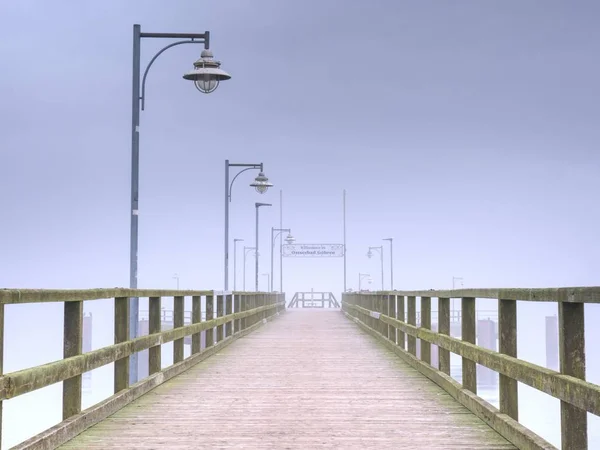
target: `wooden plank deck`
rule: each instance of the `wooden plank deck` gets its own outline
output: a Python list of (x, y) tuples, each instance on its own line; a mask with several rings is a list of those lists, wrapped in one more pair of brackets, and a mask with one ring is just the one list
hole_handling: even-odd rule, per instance
[(436, 385), (399, 359), (337, 311), (296, 311), (287, 312), (256, 332), (233, 343), (221, 352), (155, 389), (61, 447), (67, 449), (197, 449), (201, 448), (296, 449), (326, 448), (355, 449), (511, 449), (515, 448)]

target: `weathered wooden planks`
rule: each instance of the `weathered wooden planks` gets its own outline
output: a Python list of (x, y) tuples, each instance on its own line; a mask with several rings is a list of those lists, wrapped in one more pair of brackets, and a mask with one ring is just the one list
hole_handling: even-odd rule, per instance
[(267, 325), (260, 330), (234, 343), (209, 359), (155, 389), (61, 447), (65, 449), (158, 448), (180, 449), (215, 448), (318, 448), (489, 449), (511, 449), (515, 448), (436, 385), (406, 364), (336, 311), (294, 311)]

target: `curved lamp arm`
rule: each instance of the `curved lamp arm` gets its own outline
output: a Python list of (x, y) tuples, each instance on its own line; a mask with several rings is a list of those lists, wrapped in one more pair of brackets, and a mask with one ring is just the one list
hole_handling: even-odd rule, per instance
[(140, 97), (141, 103), (141, 110), (143, 111), (145, 107), (145, 84), (148, 72), (151, 67), (157, 58), (165, 51), (172, 47), (183, 44), (188, 44), (192, 43), (197, 44), (204, 43), (204, 42), (196, 40), (193, 38), (189, 40), (179, 41), (170, 44), (166, 46), (156, 53), (147, 66), (143, 75), (141, 87), (141, 93)]
[(247, 168), (246, 168), (237, 173), (230, 183), (228, 194), (229, 201), (231, 202), (231, 197), (233, 184), (239, 175), (246, 171), (251, 170), (255, 170), (259, 168), (257, 167), (249, 167)]

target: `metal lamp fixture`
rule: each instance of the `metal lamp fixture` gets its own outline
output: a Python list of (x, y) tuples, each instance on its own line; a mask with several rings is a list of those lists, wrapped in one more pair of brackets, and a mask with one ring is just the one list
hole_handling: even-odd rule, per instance
[(292, 244), (294, 243), (296, 239), (290, 234), (289, 233), (285, 240), (287, 244)]
[(250, 186), (255, 188), (258, 193), (262, 194), (266, 193), (269, 188), (273, 186), (273, 184), (269, 182), (268, 178), (265, 176), (264, 172), (261, 171), (256, 178), (254, 182), (250, 184)]
[(213, 60), (213, 53), (208, 49), (204, 49), (201, 54), (201, 58), (194, 62), (194, 69), (191, 71), (183, 75), (184, 79), (193, 81), (197, 89), (201, 92), (207, 94), (215, 91), (222, 80), (227, 80), (231, 78), (231, 76), (220, 68), (221, 62)]

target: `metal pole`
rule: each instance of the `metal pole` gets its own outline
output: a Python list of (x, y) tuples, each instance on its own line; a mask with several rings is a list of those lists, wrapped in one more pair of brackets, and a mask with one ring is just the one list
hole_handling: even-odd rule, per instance
[[(138, 226), (139, 194), (139, 135), (140, 113), (140, 63), (141, 29), (140, 25), (133, 25), (133, 66), (132, 89), (132, 126), (131, 131), (132, 141), (131, 154), (132, 158), (131, 177), (131, 208), (130, 245), (130, 288), (137, 289), (138, 263)], [(138, 334), (139, 310), (139, 299), (133, 296), (130, 300), (130, 339), (136, 338)], [(131, 386), (137, 382), (138, 374), (138, 354), (134, 353), (130, 356), (129, 385)]]
[(256, 207), (255, 239), (255, 249), (256, 253), (255, 264), (255, 291), (258, 292), (259, 284), (259, 208), (258, 204), (254, 206)]
[(273, 283), (274, 263), (274, 227), (272, 227), (271, 230), (271, 264), (270, 279), (269, 284), (271, 293), (273, 290)]
[(359, 274), (359, 293), (362, 292), (362, 286), (361, 288), (362, 284), (361, 284), (362, 282), (362, 278), (360, 272)]
[(391, 287), (392, 292), (394, 289), (394, 284), (393, 261), (393, 238), (390, 238), (390, 274), (391, 280), (390, 278)]
[(246, 247), (244, 247), (244, 251), (243, 266), (244, 264), (243, 271), (243, 291), (246, 292), (246, 257), (247, 253), (246, 251)]
[(237, 262), (236, 264), (237, 258), (237, 243), (242, 240), (240, 239), (234, 239), (234, 248), (233, 265), (234, 271), (233, 275), (234, 285), (234, 291), (238, 290), (237, 289), (237, 275), (236, 277), (237, 271)]
[[(347, 271), (346, 248), (346, 191), (344, 188), (343, 193), (343, 239), (344, 253), (343, 257), (344, 273), (344, 292), (348, 291), (347, 290)], [(359, 290), (360, 292), (360, 287)]]
[(384, 263), (383, 246), (381, 246), (380, 258), (381, 266), (381, 278), (382, 292), (384, 289)]
[(225, 221), (224, 244), (224, 290), (228, 292), (228, 260), (229, 256), (228, 254), (229, 232), (229, 203), (230, 199), (229, 194), (229, 160), (225, 160)]
[[(282, 253), (283, 241), (281, 237), (280, 239), (280, 254), (279, 252), (280, 260), (280, 293), (283, 293), (283, 257)], [(280, 190), (280, 229), (284, 228), (283, 227), (283, 197), (282, 190)]]

